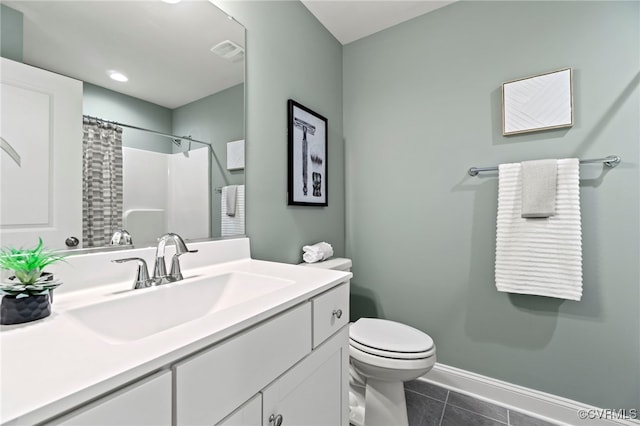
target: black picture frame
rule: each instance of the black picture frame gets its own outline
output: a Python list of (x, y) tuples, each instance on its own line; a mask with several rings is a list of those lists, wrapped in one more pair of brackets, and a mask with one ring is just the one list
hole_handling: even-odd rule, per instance
[(327, 174), (328, 122), (326, 118), (293, 100), (289, 98), (288, 103), (288, 205), (313, 206), (323, 207), (328, 206), (328, 178)]

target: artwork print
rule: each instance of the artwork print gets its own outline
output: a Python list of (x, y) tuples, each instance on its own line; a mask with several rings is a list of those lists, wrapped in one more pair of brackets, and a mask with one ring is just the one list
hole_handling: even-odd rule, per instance
[(288, 182), (288, 205), (327, 206), (327, 119), (291, 99), (288, 102), (288, 155), (289, 159)]
[(503, 136), (536, 131), (568, 127), (573, 126), (572, 68), (562, 69), (535, 76), (519, 79), (504, 83), (502, 87), (503, 104), (502, 108), (503, 118)]

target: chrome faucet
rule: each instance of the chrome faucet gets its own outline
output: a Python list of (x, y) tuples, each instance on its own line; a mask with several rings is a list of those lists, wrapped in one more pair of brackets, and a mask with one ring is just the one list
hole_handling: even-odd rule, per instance
[[(184, 241), (178, 234), (172, 233), (167, 233), (159, 238), (156, 251), (154, 273), (152, 281), (157, 285), (178, 281), (184, 279), (180, 269), (179, 256), (180, 256), (186, 253), (194, 253), (199, 250), (189, 250)], [(164, 256), (166, 241), (173, 241), (176, 247), (176, 251), (172, 258), (172, 263), (170, 273), (167, 274)]]
[(149, 276), (147, 265), (143, 258), (134, 257), (130, 258), (115, 259), (111, 261), (117, 263), (122, 263), (132, 261), (138, 262), (138, 267), (135, 280), (134, 278), (133, 289), (139, 289), (148, 287), (153, 286), (154, 282)]

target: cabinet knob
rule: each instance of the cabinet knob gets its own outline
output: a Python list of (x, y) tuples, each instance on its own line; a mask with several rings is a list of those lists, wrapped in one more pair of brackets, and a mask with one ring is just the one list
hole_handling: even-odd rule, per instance
[(281, 426), (283, 421), (283, 416), (280, 414), (276, 415), (272, 414), (271, 415), (269, 418), (269, 424), (275, 426)]
[(341, 318), (342, 314), (343, 314), (341, 309), (338, 309), (333, 311), (332, 316), (334, 316), (339, 319)]

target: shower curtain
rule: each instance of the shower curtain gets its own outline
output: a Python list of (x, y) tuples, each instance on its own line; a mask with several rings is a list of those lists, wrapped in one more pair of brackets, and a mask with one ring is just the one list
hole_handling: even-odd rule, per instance
[(108, 245), (114, 232), (122, 228), (123, 187), (122, 170), (122, 128), (100, 120), (84, 116), (83, 121), (83, 247), (96, 247)]

